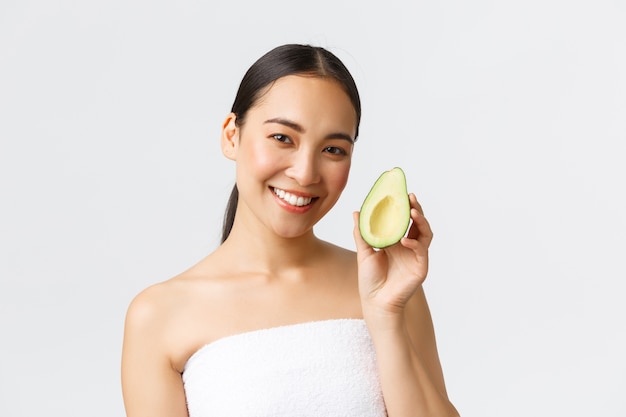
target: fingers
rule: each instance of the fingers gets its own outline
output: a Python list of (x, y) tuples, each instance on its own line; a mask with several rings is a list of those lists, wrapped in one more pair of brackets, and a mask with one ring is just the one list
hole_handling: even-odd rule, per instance
[(423, 272), (419, 274), (425, 278), (428, 268), (429, 261), (428, 252), (428, 247), (424, 245), (416, 239), (412, 239), (405, 237), (400, 242), (402, 246), (412, 251), (415, 255), (418, 262), (419, 269)]
[(409, 230), (407, 237), (416, 240), (426, 248), (428, 248), (433, 238), (433, 232), (427, 219), (425, 218), (423, 210), (413, 193), (408, 194), (411, 207), (410, 215), (413, 222)]
[(424, 214), (423, 210), (414, 193), (410, 193), (409, 196), (409, 200), (411, 207), (417, 209), (420, 214), (424, 215)]
[(362, 238), (359, 227), (359, 221), (360, 213), (356, 210), (353, 214), (354, 227), (353, 232), (353, 236), (355, 241), (357, 252), (362, 253), (369, 251), (373, 251), (373, 248)]

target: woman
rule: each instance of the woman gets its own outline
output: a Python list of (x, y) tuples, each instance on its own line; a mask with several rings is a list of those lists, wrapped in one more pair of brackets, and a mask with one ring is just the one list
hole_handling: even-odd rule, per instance
[(414, 195), (410, 194), (412, 224), (406, 237), (392, 247), (377, 251), (365, 243), (358, 231), (358, 213), (354, 213), (356, 253), (317, 239), (312, 227), (333, 207), (346, 185), (361, 114), (359, 95), (351, 75), (338, 58), (323, 48), (301, 45), (283, 45), (262, 56), (244, 76), (231, 111), (222, 125), (221, 144), (224, 156), (236, 162), (236, 182), (225, 219), (222, 244), (199, 263), (174, 278), (147, 288), (132, 301), (127, 314), (122, 361), (122, 385), (128, 417), (225, 416), (450, 416), (458, 414), (447, 397), (428, 307), (421, 285), (426, 277), (431, 230)]

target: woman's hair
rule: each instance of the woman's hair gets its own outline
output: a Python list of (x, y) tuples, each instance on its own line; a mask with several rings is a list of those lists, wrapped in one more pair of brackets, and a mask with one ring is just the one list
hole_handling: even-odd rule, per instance
[[(339, 58), (324, 48), (307, 45), (293, 44), (287, 44), (272, 49), (256, 61), (245, 74), (241, 82), (231, 110), (236, 115), (235, 122), (238, 127), (243, 126), (248, 110), (254, 106), (262, 95), (266, 92), (269, 85), (284, 76), (300, 74), (332, 79), (338, 82), (350, 99), (356, 113), (356, 128), (355, 141), (358, 134), (359, 125), (361, 116), (361, 107), (359, 94), (353, 78), (348, 70)], [(233, 226), (238, 199), (238, 189), (235, 183), (228, 201), (224, 217), (221, 242), (226, 240)]]

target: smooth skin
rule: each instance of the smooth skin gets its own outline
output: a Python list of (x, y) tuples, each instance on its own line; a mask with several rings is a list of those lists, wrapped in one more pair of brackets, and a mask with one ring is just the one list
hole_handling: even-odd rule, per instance
[[(347, 183), (356, 130), (356, 116), (349, 98), (337, 83), (328, 79), (304, 76), (287, 76), (276, 81), (248, 113), (244, 122), (237, 124), (235, 114), (229, 114), (222, 127), (221, 144), (224, 155), (236, 162), (236, 176), (240, 195), (234, 224), (228, 239), (212, 253), (188, 270), (169, 280), (151, 286), (136, 296), (127, 312), (122, 358), (122, 386), (127, 417), (188, 417), (181, 374), (189, 357), (202, 346), (229, 335), (283, 325), (338, 318), (364, 318), (371, 334), (378, 359), (381, 384), (389, 416), (454, 416), (458, 414), (448, 399), (437, 351), (431, 317), (422, 287), (428, 268), (428, 248), (432, 239), (432, 232), (414, 195), (410, 194), (412, 224), (406, 237), (394, 246), (377, 251), (365, 243), (358, 232), (358, 213), (354, 213), (356, 253), (321, 240), (314, 235), (313, 226), (333, 207)], [(276, 195), (275, 188), (313, 201), (304, 207), (293, 206)]]

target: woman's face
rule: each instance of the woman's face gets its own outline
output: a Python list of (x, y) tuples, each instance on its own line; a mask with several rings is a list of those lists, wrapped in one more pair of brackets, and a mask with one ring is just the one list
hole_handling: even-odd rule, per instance
[[(237, 214), (238, 222), (243, 222), (251, 232), (258, 227), (268, 230), (282, 237), (296, 237), (311, 232), (312, 228), (334, 205), (347, 183), (356, 130), (356, 113), (348, 96), (336, 81), (317, 77), (290, 75), (277, 80), (248, 112), (242, 128), (234, 128), (234, 120), (227, 121), (222, 142), (225, 154), (235, 160), (239, 199)], [(232, 134), (227, 133), (230, 125)]]

